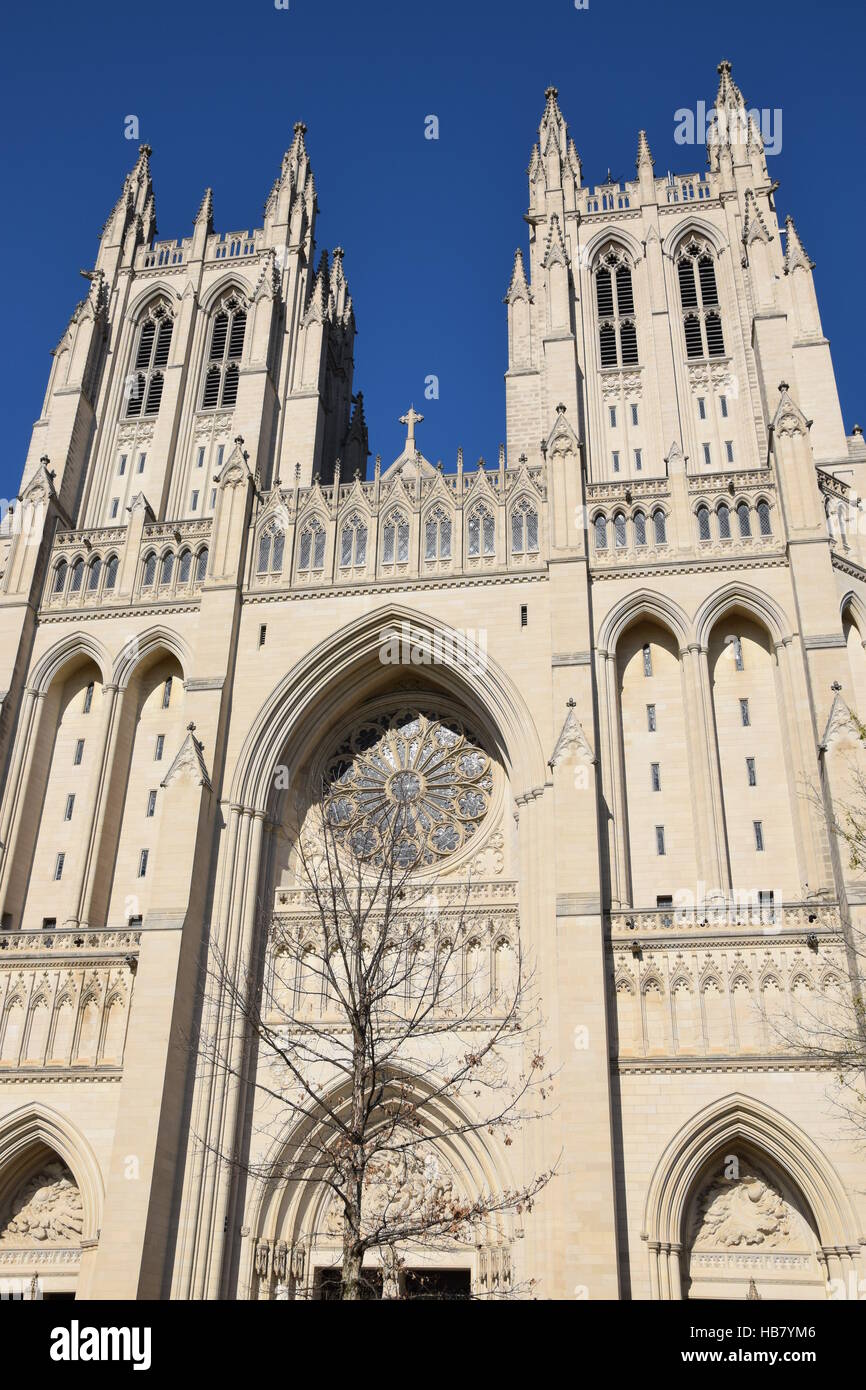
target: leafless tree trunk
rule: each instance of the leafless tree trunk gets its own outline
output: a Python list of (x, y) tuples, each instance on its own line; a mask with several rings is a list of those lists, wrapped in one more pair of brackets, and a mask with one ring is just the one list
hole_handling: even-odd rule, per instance
[(493, 1135), (507, 1148), (549, 1104), (553, 1081), (539, 1047), (540, 1007), (518, 940), (509, 943), (510, 976), (491, 977), (472, 945), (478, 927), (470, 907), (472, 884), (465, 883), (455, 904), (453, 882), (443, 906), (441, 883), (416, 876), (413, 864), (402, 862), (398, 826), (377, 835), (374, 855), (365, 834), (348, 836), (334, 825), (324, 798), (291, 846), (304, 910), (273, 918), (264, 906), (268, 960), (263, 987), (249, 974), (234, 974), (212, 945), (206, 987), (229, 997), (251, 1040), (241, 1065), (233, 1065), (227, 1049), (203, 1034), (200, 1047), (215, 1067), (245, 1087), (248, 1107), (267, 1114), (272, 1135), (300, 1127), (306, 1135), (303, 1162), (218, 1154), (245, 1175), (259, 1180), (326, 1185), (342, 1224), (341, 1299), (361, 1298), (365, 1256), (381, 1259), (386, 1296), (393, 1296), (395, 1271), (406, 1253), (480, 1243), (484, 1230), (507, 1212), (520, 1218), (553, 1175), (550, 1168), (513, 1187), (459, 1191), (441, 1164), (442, 1144)]

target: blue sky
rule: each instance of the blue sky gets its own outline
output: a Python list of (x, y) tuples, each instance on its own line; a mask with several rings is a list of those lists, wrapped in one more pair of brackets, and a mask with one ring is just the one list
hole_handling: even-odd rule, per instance
[[(364, 390), (372, 451), (391, 461), (405, 434), (397, 420), (412, 399), (426, 417), (418, 438), (426, 454), (451, 466), (459, 443), (470, 461), (493, 458), (504, 434), (505, 294), (515, 247), (526, 244), (526, 168), (548, 84), (555, 84), (588, 181), (633, 176), (637, 130), (646, 126), (658, 173), (702, 171), (706, 152), (674, 143), (675, 110), (714, 98), (718, 60), (728, 56), (749, 106), (782, 110), (782, 151), (770, 160), (780, 217), (791, 211), (813, 260), (825, 332), (831, 340), (846, 428), (866, 416), (861, 365), (865, 267), (855, 229), (866, 226), (862, 56), (865, 25), (863, 4), (764, 5), (738, 0), (705, 7), (598, 0), (577, 11), (573, 0), (492, 3), (290, 0), (286, 11), (270, 1), (149, 0), (144, 7), (81, 1), (18, 7), (6, 18), (2, 88), (6, 332), (2, 336), (5, 432), (0, 497), (16, 492), (32, 424), (39, 414), (53, 348), (85, 288), (77, 270), (93, 265), (99, 232), (137, 148), (123, 137), (125, 116), (138, 115), (142, 139), (151, 144), (159, 236), (187, 236), (205, 185), (214, 186), (216, 229), (237, 230), (260, 224), (263, 204), (297, 120), (304, 119), (320, 200), (319, 248), (342, 244), (358, 322), (355, 386)], [(424, 139), (425, 116), (439, 116), (439, 141)], [(440, 398), (424, 401), (424, 380), (439, 376)]]

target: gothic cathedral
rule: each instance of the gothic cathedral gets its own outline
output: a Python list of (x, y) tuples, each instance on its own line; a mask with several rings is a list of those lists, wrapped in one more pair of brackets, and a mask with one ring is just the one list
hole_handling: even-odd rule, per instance
[[(791, 217), (780, 227), (760, 132), (723, 61), (703, 173), (659, 177), (641, 130), (634, 179), (589, 186), (552, 86), (529, 162), (528, 243), (516, 252), (507, 293), (506, 442), (492, 460), (433, 462), (422, 412), (400, 400), (406, 445), (393, 462), (370, 455), (362, 394), (353, 381), (355, 314), (341, 248), (316, 256), (317, 193), (300, 122), (255, 230), (219, 233), (206, 189), (188, 238), (157, 240), (149, 147), (143, 146), (104, 225), (87, 290), (56, 347), (17, 502), (0, 530), (0, 1278), (39, 1279), (47, 1297), (268, 1300), (312, 1297), (340, 1255), (339, 1226), (314, 1183), (243, 1180), (222, 1155), (257, 1143), (250, 1102), (204, 1040), (218, 1035), (247, 1057), (233, 990), (202, 1007), (202, 977), (214, 955), (267, 984), (277, 925), (302, 932), (308, 904), (297, 880), (293, 831), (328, 758), (361, 759), (387, 737), (411, 758), (432, 729), (458, 730), (466, 756), (448, 763), (429, 826), (418, 812), (410, 852), (444, 903), (463, 897), (471, 923), (466, 950), (491, 982), (508, 978), (519, 950), (533, 961), (543, 1006), (542, 1041), (556, 1071), (556, 1106), (513, 1147), (453, 1130), (444, 1160), (458, 1187), (518, 1185), (532, 1168), (557, 1166), (529, 1216), (504, 1215), (488, 1240), (433, 1254), (470, 1293), (594, 1299), (823, 1298), (866, 1271), (862, 1157), (841, 1122), (829, 1070), (778, 1020), (831, 1019), (849, 1003), (866, 882), (832, 827), (860, 753), (850, 714), (866, 711), (866, 552), (856, 497), (866, 489), (866, 449), (859, 426), (846, 435), (809, 257)], [(367, 795), (412, 800), (424, 779), (382, 778)], [(289, 1127), (272, 1138), (290, 1166), (304, 1141)]]

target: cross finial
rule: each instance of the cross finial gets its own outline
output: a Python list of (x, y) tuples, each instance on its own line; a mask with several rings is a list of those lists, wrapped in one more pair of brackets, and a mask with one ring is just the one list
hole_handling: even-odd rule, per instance
[(415, 426), (423, 421), (424, 416), (414, 410), (414, 405), (411, 405), (409, 411), (401, 417), (399, 422), (407, 426), (407, 438), (404, 452), (414, 457), (416, 452), (415, 435)]

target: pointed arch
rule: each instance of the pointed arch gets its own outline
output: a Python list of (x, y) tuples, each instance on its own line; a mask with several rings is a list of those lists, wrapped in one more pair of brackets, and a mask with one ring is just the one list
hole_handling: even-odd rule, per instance
[(698, 642), (703, 647), (707, 647), (712, 627), (732, 609), (740, 608), (751, 618), (767, 630), (774, 644), (790, 640), (792, 636), (791, 627), (785, 614), (779, 605), (767, 594), (738, 580), (732, 582), (707, 597), (698, 609), (694, 619), (694, 627)]
[(694, 636), (692, 625), (685, 612), (675, 601), (660, 593), (647, 590), (640, 590), (617, 603), (604, 618), (599, 632), (598, 645), (602, 653), (613, 655), (624, 631), (635, 622), (644, 618), (658, 623), (669, 630), (677, 642), (682, 653)]
[(192, 656), (188, 645), (178, 634), (163, 626), (156, 625), (132, 637), (115, 659), (111, 681), (122, 690), (127, 687), (134, 673), (144, 659), (162, 648), (176, 657), (181, 667), (184, 682), (188, 677), (192, 662)]
[(741, 1093), (732, 1093), (703, 1108), (676, 1132), (659, 1159), (649, 1185), (644, 1211), (642, 1237), (652, 1245), (680, 1245), (688, 1204), (696, 1182), (705, 1166), (723, 1146), (741, 1143), (770, 1158), (803, 1195), (809, 1205), (823, 1246), (853, 1246), (859, 1244), (858, 1227), (852, 1203), (837, 1172), (818, 1146), (791, 1120), (762, 1102)]
[(434, 669), (438, 683), (473, 708), (501, 745), (500, 751), (514, 781), (515, 794), (538, 794), (546, 782), (544, 751), (532, 712), (506, 670), (488, 654), (482, 667), (473, 659), (464, 637), (439, 619), (390, 603), (330, 634), (293, 666), (264, 702), (248, 733), (238, 759), (230, 798), (235, 805), (266, 813), (271, 802), (273, 771), (310, 719), (321, 725), (329, 705), (336, 705), (345, 691), (357, 688), (363, 671), (382, 667), (379, 659), (383, 644), (394, 634), (412, 643), (435, 644), (444, 656)]
[(58, 1154), (73, 1174), (82, 1198), (84, 1217), (82, 1239), (96, 1240), (101, 1225), (104, 1200), (104, 1184), (100, 1168), (92, 1147), (82, 1133), (64, 1117), (40, 1102), (34, 1102), (16, 1109), (0, 1120), (0, 1202), (16, 1184), (21, 1169), (34, 1145), (43, 1144)]
[(662, 246), (663, 254), (671, 260), (674, 256), (681, 243), (691, 235), (703, 238), (713, 247), (718, 256), (729, 248), (725, 238), (711, 222), (695, 215), (689, 215), (680, 220), (666, 236)]
[(81, 655), (93, 661), (101, 673), (103, 684), (107, 684), (112, 665), (110, 656), (101, 642), (91, 634), (77, 633), (63, 638), (52, 646), (38, 661), (32, 669), (27, 685), (40, 694), (45, 694), (61, 670), (70, 662)]

